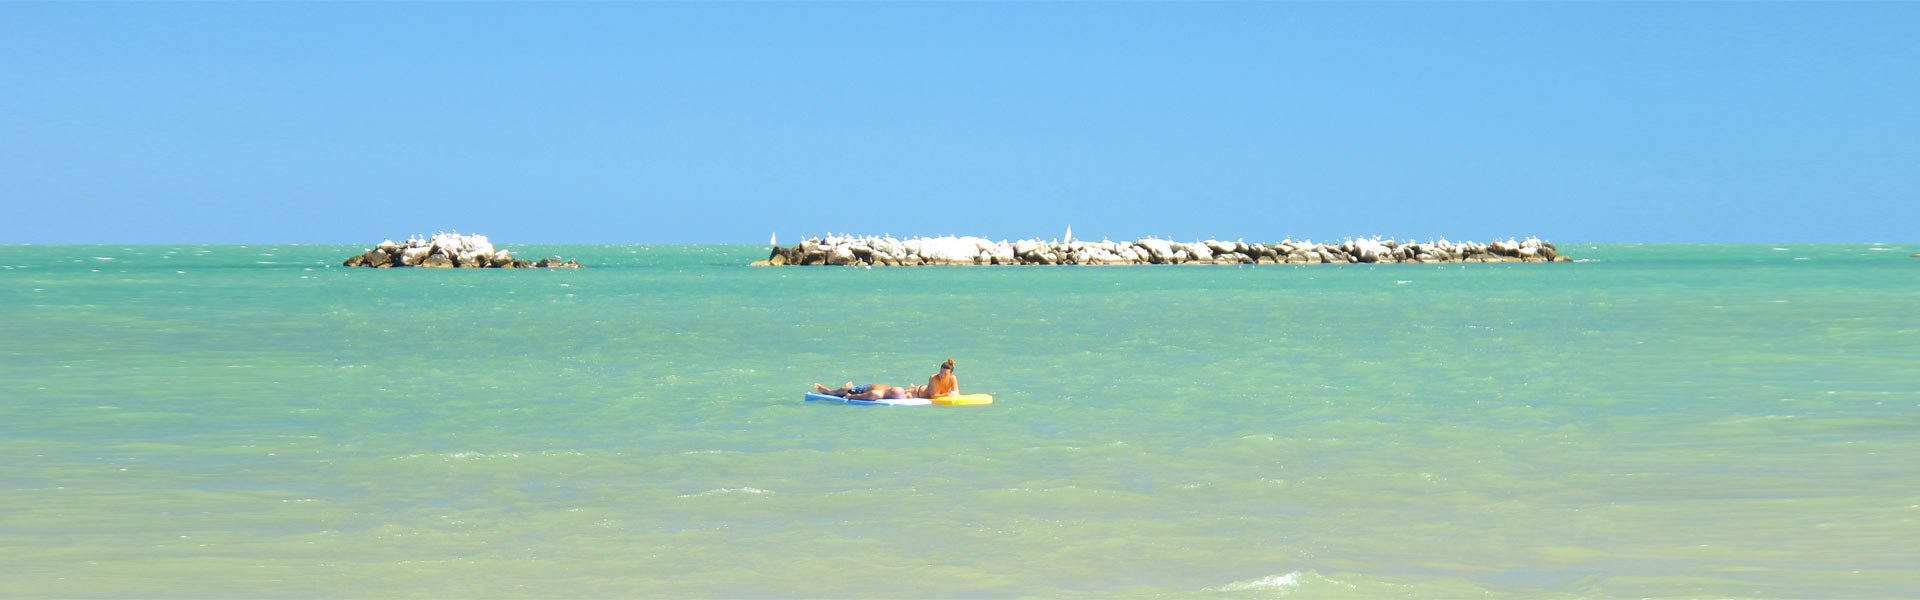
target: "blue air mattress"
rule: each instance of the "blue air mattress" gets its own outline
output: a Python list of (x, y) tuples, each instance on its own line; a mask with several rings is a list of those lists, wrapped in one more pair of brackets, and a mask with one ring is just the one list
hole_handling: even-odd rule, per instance
[(887, 399), (875, 400), (857, 400), (823, 394), (809, 392), (805, 396), (806, 401), (829, 401), (857, 405), (880, 406), (923, 406), (933, 404), (932, 400), (921, 398)]

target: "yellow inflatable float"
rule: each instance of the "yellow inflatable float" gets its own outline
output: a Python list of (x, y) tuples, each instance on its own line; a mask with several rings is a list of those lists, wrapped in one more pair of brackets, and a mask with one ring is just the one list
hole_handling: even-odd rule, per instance
[(932, 398), (932, 403), (936, 405), (984, 405), (993, 403), (993, 397), (989, 394), (961, 394), (955, 395), (943, 396)]

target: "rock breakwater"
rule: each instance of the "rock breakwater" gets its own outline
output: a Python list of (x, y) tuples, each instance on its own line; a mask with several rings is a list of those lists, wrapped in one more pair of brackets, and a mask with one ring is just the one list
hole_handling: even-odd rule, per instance
[(413, 235), (404, 244), (387, 240), (361, 254), (346, 259), (343, 266), (379, 268), (402, 267), (447, 268), (580, 268), (575, 260), (562, 261), (559, 257), (545, 258), (535, 261), (511, 257), (509, 250), (495, 248), (483, 235), (464, 235), (443, 232), (428, 238)]
[(1011, 242), (972, 237), (915, 238), (899, 240), (888, 237), (829, 236), (809, 239), (790, 247), (775, 246), (767, 260), (753, 262), (755, 266), (812, 265), (867, 266), (1044, 265), (1253, 264), (1438, 263), (1571, 262), (1553, 244), (1536, 238), (1497, 240), (1489, 243), (1437, 241), (1416, 242), (1374, 238), (1348, 239), (1333, 244), (1288, 240), (1270, 243), (1213, 240), (1185, 242), (1146, 238), (1129, 242), (1068, 240), (1064, 241), (1023, 240)]

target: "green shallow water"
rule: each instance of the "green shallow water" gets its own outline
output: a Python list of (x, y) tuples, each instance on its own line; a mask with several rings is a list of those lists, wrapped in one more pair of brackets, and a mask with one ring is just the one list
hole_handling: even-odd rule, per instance
[[(1920, 259), (1920, 245), (1726, 246), (1562, 246), (1582, 264), (1064, 268), (747, 268), (760, 246), (513, 246), (519, 256), (565, 255), (590, 266), (577, 271), (347, 269), (336, 266), (355, 246), (0, 246), (0, 597), (1011, 597), (1383, 598), (1904, 597), (1920, 586)], [(801, 402), (810, 382), (918, 382), (953, 356), (966, 391), (995, 393), (991, 407), (876, 408)]]

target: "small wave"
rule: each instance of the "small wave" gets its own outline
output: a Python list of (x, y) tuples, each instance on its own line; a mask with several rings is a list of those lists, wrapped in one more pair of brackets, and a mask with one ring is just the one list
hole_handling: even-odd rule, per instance
[(521, 458), (521, 453), (511, 453), (489, 454), (484, 452), (462, 451), (442, 454), (434, 453), (417, 453), (395, 456), (392, 460), (405, 460), (437, 457), (446, 460), (456, 460), (502, 458)]
[(755, 495), (769, 494), (773, 491), (750, 487), (730, 488), (721, 488), (690, 494), (685, 494), (678, 497), (683, 498), (688, 498), (705, 496), (717, 494), (743, 493)]
[(1209, 588), (1210, 591), (1232, 592), (1254, 590), (1287, 589), (1299, 586), (1302, 579), (1302, 572), (1291, 572), (1286, 574), (1269, 576), (1254, 580), (1235, 582), (1216, 588)]
[(1056, 445), (1054, 446), (1035, 446), (1020, 448), (1024, 451), (1049, 451), (1053, 450), (1076, 451), (1084, 449), (1080, 446), (1064, 445)]

